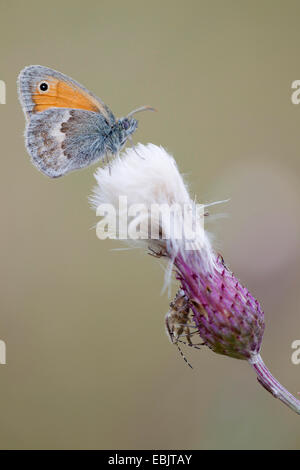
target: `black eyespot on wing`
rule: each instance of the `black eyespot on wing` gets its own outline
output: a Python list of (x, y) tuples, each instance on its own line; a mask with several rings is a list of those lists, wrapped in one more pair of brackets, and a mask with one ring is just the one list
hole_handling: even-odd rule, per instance
[(40, 83), (39, 88), (41, 92), (46, 92), (48, 90), (49, 86), (47, 82), (44, 81)]

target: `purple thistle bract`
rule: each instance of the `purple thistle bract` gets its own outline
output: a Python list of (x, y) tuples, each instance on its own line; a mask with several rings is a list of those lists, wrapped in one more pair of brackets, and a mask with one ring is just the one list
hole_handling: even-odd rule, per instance
[(258, 301), (254, 299), (247, 289), (243, 287), (231, 271), (225, 265), (221, 255), (216, 256), (215, 266), (212, 272), (206, 273), (201, 262), (201, 258), (198, 251), (194, 251), (184, 257), (177, 256), (175, 263), (178, 271), (177, 277), (180, 281), (183, 289), (190, 301), (194, 321), (200, 335), (205, 344), (216, 353), (239, 359), (250, 360), (259, 353), (264, 330), (264, 314)]

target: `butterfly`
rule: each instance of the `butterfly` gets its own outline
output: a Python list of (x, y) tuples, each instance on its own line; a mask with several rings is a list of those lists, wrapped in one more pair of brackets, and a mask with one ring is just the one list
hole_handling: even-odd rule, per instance
[(116, 156), (138, 127), (138, 121), (132, 117), (135, 113), (146, 110), (155, 110), (147, 105), (136, 109), (123, 118), (116, 119), (109, 107), (101, 100), (77, 82), (65, 75), (50, 68), (38, 65), (31, 65), (23, 69), (18, 78), (18, 87), (19, 97), (27, 122), (25, 133), (25, 145), (34, 165), (43, 173), (52, 178), (56, 178), (78, 169), (86, 167), (100, 160), (108, 162), (110, 156)]

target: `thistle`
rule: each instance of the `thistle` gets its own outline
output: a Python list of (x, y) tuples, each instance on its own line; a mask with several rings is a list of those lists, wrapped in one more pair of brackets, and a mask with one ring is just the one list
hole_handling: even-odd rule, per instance
[[(129, 149), (114, 161), (110, 170), (106, 168), (99, 168), (95, 175), (97, 182), (92, 199), (93, 205), (98, 208), (102, 205), (112, 207), (117, 219), (119, 229), (125, 225), (129, 226), (127, 242), (145, 248), (149, 254), (166, 260), (167, 265), (165, 281), (168, 285), (173, 272), (180, 285), (179, 290), (165, 318), (166, 330), (171, 342), (178, 346), (184, 336), (189, 347), (199, 347), (193, 343), (192, 338), (199, 337), (200, 341), (214, 352), (237, 359), (246, 360), (256, 372), (259, 383), (275, 397), (279, 399), (300, 415), (300, 402), (294, 397), (272, 376), (263, 362), (260, 353), (265, 324), (263, 311), (259, 303), (239, 281), (226, 265), (222, 257), (213, 250), (208, 235), (203, 229), (205, 210), (199, 211), (196, 203), (192, 200), (174, 159), (163, 148), (150, 144), (144, 146), (140, 144), (136, 149)], [(164, 211), (153, 217), (153, 206), (175, 207), (179, 209), (168, 213), (168, 218)], [(129, 208), (138, 204), (140, 211), (121, 210), (119, 200), (125, 196)], [(186, 218), (182, 216), (187, 205), (190, 209)], [(113, 234), (110, 226), (107, 233), (117, 239), (117, 233)], [(129, 237), (133, 233), (139, 237)], [(192, 232), (193, 238), (188, 237)]]

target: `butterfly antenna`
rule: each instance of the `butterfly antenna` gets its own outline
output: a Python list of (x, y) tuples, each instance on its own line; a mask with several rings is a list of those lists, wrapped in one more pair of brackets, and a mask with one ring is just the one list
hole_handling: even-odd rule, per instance
[(138, 108), (137, 108), (129, 113), (127, 116), (127, 118), (133, 116), (135, 114), (140, 112), (149, 110), (150, 111), (156, 111), (154, 112), (158, 111), (154, 108), (149, 106), (143, 106)]

